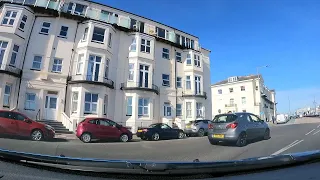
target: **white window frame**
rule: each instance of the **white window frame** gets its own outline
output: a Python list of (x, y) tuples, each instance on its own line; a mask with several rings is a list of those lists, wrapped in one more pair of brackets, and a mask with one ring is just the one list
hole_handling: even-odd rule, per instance
[[(59, 35), (58, 37), (67, 38), (69, 27), (65, 26), (61, 26), (60, 30)], [(65, 35), (61, 35), (61, 32), (65, 32)], [(66, 28), (66, 30), (63, 30), (63, 28)]]
[(112, 33), (109, 32), (108, 43), (108, 47), (111, 48), (112, 48)]
[[(25, 15), (23, 15), (21, 19), (21, 20), (18, 30), (19, 28), (22, 32), (24, 30), (27, 20), (28, 17)], [(23, 28), (21, 28), (21, 26), (23, 23)]]
[(203, 117), (203, 103), (197, 102), (196, 103), (196, 117), (198, 118), (199, 117)]
[(9, 65), (14, 66), (15, 66), (17, 57), (19, 52), (19, 46), (15, 44), (13, 46), (10, 62)]
[(176, 61), (181, 63), (182, 61), (182, 56), (181, 52), (176, 52), (176, 56), (175, 57)]
[(241, 97), (241, 101), (243, 105), (246, 104), (246, 97)]
[[(162, 74), (162, 86), (170, 87), (170, 75), (168, 74)], [(168, 76), (168, 79), (164, 79), (164, 75)], [(167, 81), (167, 85), (166, 83)]]
[[(25, 100), (25, 102), (24, 109), (27, 110), (35, 111), (36, 110), (31, 108), (30, 109), (30, 104), (34, 104), (35, 109), (36, 108), (36, 100), (37, 96), (36, 93), (26, 93)], [(29, 96), (34, 96), (34, 100), (29, 100), (28, 97), (31, 97)], [(27, 107), (27, 104), (29, 104), (29, 107)]]
[[(170, 50), (166, 48), (161, 48), (163, 49), (162, 52), (162, 58), (165, 59), (169, 60), (170, 58)], [(166, 53), (166, 51), (167, 51), (167, 52)]]
[(186, 102), (186, 116), (187, 118), (191, 118), (192, 116), (192, 102)]
[(222, 89), (218, 89), (218, 94), (222, 94)]
[(78, 56), (77, 67), (76, 71), (76, 75), (81, 75), (83, 72), (84, 67), (85, 55), (83, 54), (79, 54)]
[[(87, 112), (84, 105), (84, 113), (87, 114), (97, 114), (98, 108), (99, 96), (99, 94), (95, 93), (85, 92), (85, 96), (86, 94), (90, 94), (91, 96), (91, 101), (86, 101), (84, 98), (84, 102), (85, 104), (88, 103), (90, 104), (90, 110), (88, 111)], [(92, 100), (92, 96), (94, 95), (97, 95), (98, 96), (97, 98), (97, 102), (93, 102)], [(96, 111), (93, 111), (92, 109), (93, 105), (96, 105)]]
[[(2, 20), (2, 25), (9, 26), (13, 26), (18, 12), (16, 11), (11, 10), (7, 10), (4, 14), (4, 16)], [(7, 19), (7, 23), (4, 23), (4, 20)], [(7, 15), (9, 11), (9, 16), (7, 16)], [(12, 22), (12, 24), (9, 23)]]
[[(100, 43), (100, 44), (104, 44), (105, 34), (106, 29), (94, 26), (92, 35), (91, 42)], [(103, 34), (98, 34), (94, 32), (95, 28), (99, 29), (103, 29), (104, 30), (104, 34), (102, 35)], [(97, 35), (104, 38), (103, 39), (102, 41), (96, 40), (93, 39), (94, 35)]]
[(230, 98), (229, 103), (229, 105), (234, 105), (234, 98)]
[[(39, 34), (48, 35), (50, 31), (51, 23), (49, 22), (42, 22), (42, 23)], [(47, 23), (50, 25), (47, 27), (45, 27), (44, 24)], [(49, 32), (43, 32), (43, 30), (47, 30)]]
[[(148, 98), (140, 97), (138, 101), (138, 116), (143, 117), (148, 117), (150, 113), (150, 98)], [(148, 100), (148, 104), (146, 105), (145, 106), (144, 102), (146, 98)], [(139, 114), (139, 108), (142, 108), (142, 114)], [(143, 103), (141, 106), (139, 103), (139, 102), (141, 98)], [(149, 109), (148, 110), (148, 113), (145, 113), (145, 108)]]
[[(188, 75), (186, 77), (186, 89), (190, 90), (192, 88), (191, 85), (192, 87), (191, 82), (191, 77), (192, 76)], [(188, 87), (188, 85), (189, 85), (189, 86)]]
[(245, 91), (245, 86), (242, 86), (240, 87), (241, 91)]
[[(52, 68), (51, 72), (56, 73), (61, 73), (62, 71), (63, 60), (60, 58), (54, 58), (53, 61)], [(60, 71), (58, 70), (59, 68), (60, 66)], [(56, 63), (57, 62), (59, 63)]]
[(132, 52), (136, 52), (137, 47), (136, 38), (136, 37), (132, 39), (132, 42), (130, 46), (130, 51)]
[(82, 42), (86, 42), (88, 38), (89, 27), (86, 27), (84, 30), (84, 32), (81, 40)]
[(164, 112), (163, 116), (166, 117), (172, 117), (172, 108), (170, 103), (165, 102), (163, 106), (163, 114)]
[[(151, 50), (151, 41), (146, 39), (141, 39), (141, 45), (140, 50), (141, 52), (150, 54)], [(147, 51), (147, 48), (149, 48), (149, 51)], [(143, 48), (142, 47), (144, 47), (144, 51)], [(149, 41), (149, 46), (148, 44)], [(144, 44), (143, 42), (144, 40)]]
[[(42, 64), (43, 56), (38, 55), (34, 55), (34, 57), (32, 65), (32, 69), (35, 70), (41, 70), (42, 66)], [(36, 58), (35, 60), (36, 57), (40, 57), (40, 62), (36, 61), (35, 62)], [(40, 67), (38, 68), (33, 66), (36, 64), (40, 64)]]
[[(133, 104), (133, 96), (127, 96), (126, 99), (126, 116), (132, 116)], [(128, 112), (129, 107), (131, 109), (131, 113)], [(129, 100), (131, 100), (131, 104), (130, 101)]]
[(192, 60), (191, 55), (192, 54), (188, 53), (186, 59), (186, 64), (187, 66), (191, 66), (192, 64)]
[(71, 109), (72, 114), (73, 113), (77, 113), (78, 109), (79, 96), (79, 92), (77, 91), (73, 91), (72, 94), (72, 99), (71, 103), (72, 101), (71, 107), (72, 105)]
[(107, 115), (108, 109), (108, 95), (105, 95), (104, 98), (103, 110), (103, 114), (106, 115)]
[(105, 69), (104, 74), (104, 78), (107, 79), (108, 79), (109, 75), (109, 69), (110, 59), (106, 58), (105, 64), (105, 68), (104, 71)]
[(234, 89), (233, 88), (229, 88), (229, 92), (232, 93), (234, 92)]
[(4, 41), (0, 41), (0, 67), (3, 62), (6, 50), (8, 46), (8, 42)]
[(195, 54), (194, 55), (194, 63), (196, 67), (201, 67), (200, 56)]
[[(178, 103), (180, 104), (176, 104), (176, 116), (182, 116), (183, 115), (182, 110), (182, 106), (183, 108), (182, 104)], [(179, 108), (177, 107), (180, 106)], [(178, 113), (179, 112), (181, 113)]]
[[(176, 87), (178, 88), (182, 88), (182, 77), (180, 77), (178, 76), (176, 80)], [(179, 81), (179, 79), (180, 79), (180, 80)], [(179, 84), (181, 85), (178, 85)]]
[(135, 72), (134, 68), (135, 64), (133, 63), (129, 63), (129, 67), (127, 68), (129, 68), (128, 75), (128, 81), (134, 81), (134, 76)]
[[(6, 84), (5, 87), (4, 92), (3, 103), (3, 107), (10, 107), (11, 98), (12, 86), (11, 84)], [(9, 92), (6, 92), (8, 86), (9, 90)], [(7, 102), (6, 100), (7, 98)]]

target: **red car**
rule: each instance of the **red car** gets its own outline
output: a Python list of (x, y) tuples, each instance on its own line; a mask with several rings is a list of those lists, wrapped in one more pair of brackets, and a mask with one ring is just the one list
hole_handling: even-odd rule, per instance
[(5, 110), (0, 110), (0, 134), (5, 135), (17, 136), (28, 137), (35, 141), (40, 141), (44, 139), (50, 139), (54, 138), (55, 134), (55, 132), (54, 128), (48, 125), (31, 120), (31, 119), (24, 115), (18, 112)]
[(121, 125), (120, 125), (113, 121), (105, 118), (87, 118), (78, 124), (76, 132), (76, 136), (82, 141), (86, 143), (88, 143), (92, 141), (92, 139), (97, 139), (101, 140), (106, 139), (114, 139), (118, 140), (122, 142), (126, 142), (131, 140), (133, 135), (131, 131)]

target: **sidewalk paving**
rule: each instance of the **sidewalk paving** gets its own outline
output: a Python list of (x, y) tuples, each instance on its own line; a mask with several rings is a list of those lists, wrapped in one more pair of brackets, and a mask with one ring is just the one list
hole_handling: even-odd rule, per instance
[(303, 118), (299, 118), (295, 120), (295, 124), (299, 124), (310, 123), (320, 123), (320, 118), (318, 117), (301, 117)]
[(78, 139), (75, 134), (62, 134), (58, 133), (60, 134), (55, 134), (55, 137), (54, 138), (58, 139), (62, 139), (73, 140)]

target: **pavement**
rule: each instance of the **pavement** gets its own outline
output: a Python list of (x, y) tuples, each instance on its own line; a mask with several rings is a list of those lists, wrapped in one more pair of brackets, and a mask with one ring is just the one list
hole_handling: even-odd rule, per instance
[(189, 137), (184, 139), (166, 140), (154, 142), (155, 141), (143, 141), (136, 138), (131, 142), (124, 143), (118, 142), (97, 142), (86, 144), (77, 139), (57, 138), (49, 142), (44, 141), (40, 142), (36, 142), (27, 140), (0, 138), (0, 148), (25, 152), (53, 155), (62, 155), (74, 157), (109, 159), (145, 160), (156, 161), (192, 161), (196, 159), (203, 161), (237, 160), (247, 158), (273, 155), (314, 150), (320, 149), (320, 117), (317, 122), (309, 123), (296, 123), (296, 121), (291, 121), (283, 125), (274, 125), (270, 126), (271, 134), (271, 139), (261, 141), (253, 142), (244, 147), (237, 147), (227, 144), (211, 145), (208, 141), (207, 137)]

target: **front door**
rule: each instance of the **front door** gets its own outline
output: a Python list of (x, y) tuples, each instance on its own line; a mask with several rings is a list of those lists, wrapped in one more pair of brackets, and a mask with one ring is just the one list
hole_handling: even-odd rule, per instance
[(57, 110), (57, 99), (58, 99), (56, 95), (49, 94), (51, 95), (47, 95), (45, 101), (45, 107), (44, 116), (46, 120), (57, 120), (56, 116)]

